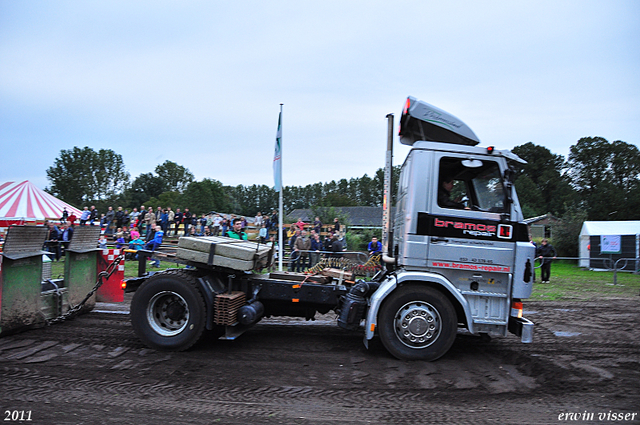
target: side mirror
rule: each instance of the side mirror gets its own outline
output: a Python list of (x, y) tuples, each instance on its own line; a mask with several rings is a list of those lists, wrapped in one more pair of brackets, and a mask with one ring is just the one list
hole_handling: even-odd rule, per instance
[(510, 168), (505, 169), (504, 174), (504, 179), (508, 182), (513, 182), (515, 175), (515, 171), (513, 168), (509, 167)]
[[(515, 170), (510, 167), (504, 170), (504, 183), (505, 194), (504, 192), (505, 197), (506, 207), (507, 211), (510, 211), (513, 200), (512, 189), (513, 191), (513, 181), (515, 178)], [(501, 217), (503, 221), (509, 220), (510, 214), (508, 213)]]

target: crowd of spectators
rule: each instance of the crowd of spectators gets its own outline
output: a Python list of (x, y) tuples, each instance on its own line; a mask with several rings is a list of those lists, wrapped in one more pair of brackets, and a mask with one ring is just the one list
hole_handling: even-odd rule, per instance
[[(116, 210), (110, 205), (105, 213), (99, 214), (95, 206), (85, 207), (79, 219), (73, 215), (69, 216), (65, 209), (61, 222), (75, 226), (77, 220), (79, 225), (100, 225), (105, 235), (115, 241), (118, 233), (136, 230), (149, 241), (149, 228), (153, 234), (156, 225), (159, 225), (167, 237), (180, 235), (201, 236), (207, 235), (216, 236), (226, 236), (236, 218), (241, 219), (243, 231), (249, 224), (246, 218), (232, 214), (227, 215), (213, 212), (198, 215), (193, 213), (186, 207), (183, 212), (179, 207), (175, 211), (170, 207), (165, 208), (159, 207), (155, 208), (142, 206), (139, 208), (134, 208), (130, 211), (119, 206)], [(258, 213), (254, 220), (253, 226), (259, 229), (264, 226), (268, 231), (275, 229), (278, 224), (277, 212), (274, 210), (271, 216)]]
[(47, 239), (46, 240), (43, 249), (51, 254), (50, 255), (51, 260), (59, 261), (65, 250), (68, 246), (73, 236), (74, 230), (74, 220), (61, 221), (59, 225), (48, 221), (45, 221), (45, 225), (48, 229)]
[[(98, 247), (114, 246), (118, 248), (128, 248), (136, 251), (144, 248), (153, 251), (159, 247), (165, 237), (176, 236), (224, 236), (244, 240), (248, 239), (247, 229), (249, 222), (245, 217), (232, 214), (211, 213), (198, 215), (193, 213), (188, 209), (156, 208), (141, 206), (130, 211), (121, 207), (114, 208), (109, 206), (106, 213), (99, 214), (95, 206), (84, 207), (79, 218), (64, 210), (59, 225), (48, 221), (49, 233), (45, 247), (52, 255), (55, 260), (59, 260), (66, 244), (72, 239), (74, 226), (101, 226), (102, 231)], [(323, 232), (323, 224), (317, 216), (313, 222), (305, 223), (301, 218), (283, 231), (284, 243), (290, 250), (289, 271), (303, 271), (316, 265), (323, 256), (341, 257), (343, 252), (347, 250), (346, 241), (340, 227), (339, 219), (335, 218), (332, 224)], [(253, 220), (252, 227), (258, 230), (257, 238), (262, 243), (275, 243), (273, 234), (278, 230), (278, 213), (274, 209), (270, 215), (258, 213)], [(137, 259), (137, 254), (130, 253), (128, 258)], [(378, 251), (370, 246), (368, 251)]]
[(347, 244), (343, 233), (340, 232), (340, 223), (338, 218), (335, 218), (333, 224), (322, 239), (322, 231), (323, 225), (318, 216), (313, 223), (305, 223), (301, 218), (295, 223), (291, 224), (286, 234), (286, 241), (291, 251), (289, 265), (289, 271), (301, 272), (313, 267), (319, 262), (323, 255), (335, 258), (340, 258), (347, 249)]

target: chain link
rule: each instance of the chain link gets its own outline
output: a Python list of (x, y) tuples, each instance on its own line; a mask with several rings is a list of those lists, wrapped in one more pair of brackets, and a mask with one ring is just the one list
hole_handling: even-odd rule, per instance
[[(101, 286), (104, 282), (104, 280), (108, 280), (111, 275), (116, 271), (119, 264), (124, 257), (124, 254), (119, 254), (106, 269), (98, 274), (98, 278), (96, 283), (92, 289), (79, 304), (70, 308), (66, 313), (55, 318), (46, 320), (46, 325), (50, 325), (64, 321), (73, 318), (83, 307), (87, 301)], [(58, 297), (62, 297), (61, 293)]]

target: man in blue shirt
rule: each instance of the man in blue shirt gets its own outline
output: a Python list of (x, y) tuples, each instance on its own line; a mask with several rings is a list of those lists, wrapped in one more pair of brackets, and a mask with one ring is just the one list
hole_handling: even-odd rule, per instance
[(72, 225), (67, 224), (63, 226), (62, 237), (63, 242), (70, 242), (72, 238), (74, 230)]
[(80, 219), (80, 225), (85, 225), (89, 219), (91, 214), (87, 207), (85, 206), (82, 212)]
[(369, 255), (372, 256), (380, 254), (382, 250), (382, 244), (378, 241), (377, 237), (372, 237), (372, 239), (368, 246)]
[(49, 229), (49, 233), (45, 245), (47, 251), (54, 253), (54, 257), (56, 261), (59, 261), (61, 254), (61, 250), (59, 241), (61, 236), (61, 233), (56, 225), (52, 223), (48, 223)]
[(72, 225), (71, 226), (68, 222), (62, 226), (62, 234), (61, 236), (63, 253), (66, 251), (73, 236), (74, 229)]
[[(155, 231), (154, 237), (146, 244), (145, 248), (149, 250), (154, 251), (162, 244), (164, 232), (162, 230), (161, 226), (157, 225)], [(159, 259), (154, 259), (151, 265), (153, 267), (159, 267), (160, 263)]]

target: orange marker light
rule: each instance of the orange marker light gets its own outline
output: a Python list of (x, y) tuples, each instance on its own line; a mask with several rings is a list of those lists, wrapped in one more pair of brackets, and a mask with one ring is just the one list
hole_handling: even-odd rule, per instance
[(523, 305), (521, 301), (514, 301), (512, 302), (511, 315), (513, 317), (522, 318), (523, 316)]
[(411, 105), (411, 103), (410, 98), (407, 98), (403, 111), (403, 114), (407, 114), (409, 109)]
[(121, 288), (122, 290), (126, 290), (127, 285), (126, 281), (122, 280), (124, 281), (121, 281)]
[(294, 298), (293, 297), (292, 302), (297, 303), (299, 302), (299, 299)]

